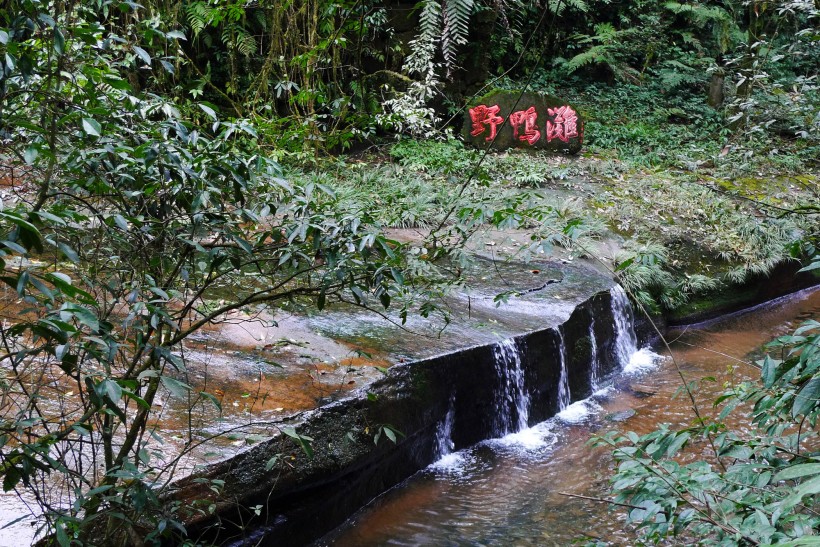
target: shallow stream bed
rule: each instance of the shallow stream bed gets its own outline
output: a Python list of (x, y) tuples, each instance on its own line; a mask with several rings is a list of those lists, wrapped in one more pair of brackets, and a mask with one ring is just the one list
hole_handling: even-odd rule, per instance
[[(592, 398), (573, 404), (556, 417), (519, 432), (447, 455), (374, 501), (337, 530), (319, 541), (317, 545), (353, 546), (386, 545), (566, 545), (581, 537), (598, 538), (616, 545), (631, 544), (630, 531), (625, 529), (622, 515), (604, 504), (568, 496), (564, 493), (595, 497), (604, 496), (613, 461), (607, 450), (591, 448), (587, 443), (593, 436), (610, 430), (648, 432), (660, 423), (683, 425), (692, 420), (691, 401), (675, 394), (682, 382), (671, 359), (661, 356), (666, 351), (660, 343), (637, 352), (612, 386), (598, 391)], [(804, 291), (715, 321), (694, 325), (669, 334), (673, 355), (688, 381), (711, 377), (716, 381), (703, 381), (698, 396), (702, 412), (712, 412), (710, 401), (723, 390), (724, 383), (755, 377), (757, 370), (748, 364), (760, 356), (760, 347), (774, 337), (790, 332), (803, 320), (820, 317), (820, 289)]]

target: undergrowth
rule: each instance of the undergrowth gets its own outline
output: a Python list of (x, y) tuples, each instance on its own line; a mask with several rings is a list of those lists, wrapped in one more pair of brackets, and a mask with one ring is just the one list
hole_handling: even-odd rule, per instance
[[(816, 214), (788, 215), (787, 211), (805, 209), (810, 213), (818, 201), (818, 174), (812, 153), (818, 144), (806, 138), (787, 139), (775, 133), (731, 136), (722, 113), (705, 105), (703, 98), (685, 91), (666, 92), (660, 82), (581, 85), (570, 79), (557, 88), (544, 72), (533, 77), (532, 89), (560, 95), (575, 104), (586, 120), (586, 152), (577, 158), (520, 150), (482, 152), (468, 147), (452, 135), (438, 140), (401, 139), (390, 147), (386, 156), (357, 156), (356, 161), (336, 161), (291, 171), (289, 178), (309, 178), (337, 193), (337, 205), (367, 213), (386, 228), (418, 230), (419, 237), (444, 226), (457, 240), (491, 228), (530, 230), (533, 245), (518, 247), (516, 257), (526, 259), (554, 244), (574, 249), (575, 255), (603, 256), (599, 243), (607, 232), (621, 250), (608, 260), (621, 280), (646, 308), (656, 312), (679, 309), (693, 299), (767, 273), (780, 263), (802, 257), (798, 242), (817, 238)], [(521, 82), (503, 81), (502, 87), (516, 88)]]

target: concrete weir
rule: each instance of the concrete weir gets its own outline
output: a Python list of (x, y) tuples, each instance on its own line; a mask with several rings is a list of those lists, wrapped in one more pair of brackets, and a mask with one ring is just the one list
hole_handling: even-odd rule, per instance
[[(454, 319), (452, 327), (431, 338), (419, 332), (420, 324), (410, 324), (411, 333), (387, 322), (368, 332), (370, 346), (381, 348), (379, 358), (393, 364), (382, 378), (347, 394), (344, 398), (296, 416), (287, 425), (310, 440), (314, 454), (310, 457), (287, 435), (281, 434), (177, 482), (172, 496), (185, 501), (201, 500), (202, 506), (216, 508), (188, 518), (189, 535), (225, 545), (303, 545), (323, 536), (375, 497), (447, 453), (543, 421), (574, 401), (585, 398), (622, 367), (624, 356), (636, 344), (631, 311), (621, 289), (604, 276), (578, 265), (552, 265), (540, 270), (525, 270), (519, 265), (494, 265), (477, 289), (450, 299)], [(345, 340), (346, 325), (367, 331), (362, 315), (358, 320), (349, 310), (311, 319), (313, 329), (337, 340)], [(497, 307), (493, 300), (500, 277), (519, 294)], [(219, 496), (210, 489), (212, 480), (225, 481)], [(397, 431), (395, 443), (387, 438)]]

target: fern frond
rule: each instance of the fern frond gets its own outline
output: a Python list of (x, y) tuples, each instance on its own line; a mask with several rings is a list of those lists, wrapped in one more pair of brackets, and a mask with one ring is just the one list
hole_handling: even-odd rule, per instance
[(472, 15), (474, 4), (474, 0), (445, 0), (443, 12), (443, 25), (441, 37), (442, 50), (446, 65), (449, 73), (455, 65), (457, 49), (457, 45), (464, 45), (467, 41), (468, 27), (470, 16)]
[(698, 24), (703, 25), (713, 22), (723, 22), (732, 20), (731, 15), (725, 10), (716, 6), (707, 6), (694, 2), (684, 4), (674, 1), (669, 1), (664, 4), (665, 8), (678, 15), (682, 15), (686, 16), (692, 21)]
[(576, 55), (565, 64), (567, 70), (571, 73), (586, 65), (601, 62), (606, 62), (610, 57), (610, 46), (606, 45), (596, 45), (585, 51)]
[(424, 0), (419, 17), (419, 34), (417, 39), (426, 42), (432, 42), (436, 41), (439, 35), (441, 26), (441, 5), (439, 0)]
[(196, 36), (208, 25), (210, 18), (209, 14), (210, 8), (203, 2), (199, 1), (189, 4), (186, 8), (186, 14), (189, 26), (190, 26), (193, 32), (194, 36)]

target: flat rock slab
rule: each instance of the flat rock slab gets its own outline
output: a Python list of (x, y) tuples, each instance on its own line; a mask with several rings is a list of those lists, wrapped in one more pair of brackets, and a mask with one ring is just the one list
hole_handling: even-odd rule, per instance
[(575, 108), (566, 101), (556, 97), (532, 92), (504, 91), (494, 91), (472, 102), (466, 114), (462, 134), (466, 142), (481, 149), (491, 145), (496, 150), (504, 150), (512, 147), (545, 150), (566, 154), (577, 154), (582, 147), (584, 128), (583, 121)]
[[(192, 420), (194, 435), (198, 441), (237, 427), (257, 438), (272, 435), (277, 429), (270, 424), (366, 390), (371, 383), (384, 377), (384, 369), (494, 343), (518, 335), (557, 326), (567, 320), (577, 304), (612, 286), (612, 279), (584, 265), (551, 260), (533, 264), (478, 258), (466, 276), (466, 285), (437, 303), (448, 313), (449, 323), (438, 313), (426, 318), (411, 313), (403, 325), (397, 312), (381, 310), (381, 314), (349, 305), (330, 305), (320, 312), (306, 304), (303, 309), (264, 311), (249, 315), (238, 312), (222, 319), (222, 323), (196, 335), (185, 347), (186, 370), (180, 379), (193, 386), (195, 393), (208, 392), (220, 401), (220, 409), (204, 398), (189, 416), (187, 400), (166, 394), (157, 401), (163, 408), (160, 429), (172, 438), (189, 427)], [(199, 462), (223, 458), (247, 446), (240, 435), (214, 438), (197, 451)], [(507, 292), (506, 298), (497, 299), (498, 294)], [(378, 301), (371, 306), (379, 311)]]

